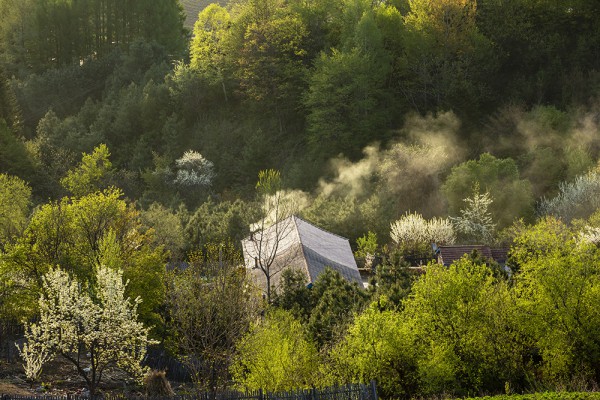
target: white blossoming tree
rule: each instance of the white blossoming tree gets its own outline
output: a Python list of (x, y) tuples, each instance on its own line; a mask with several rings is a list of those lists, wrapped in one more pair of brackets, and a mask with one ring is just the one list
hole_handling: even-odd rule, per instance
[(540, 202), (538, 212), (542, 216), (553, 216), (561, 219), (567, 223), (571, 222), (574, 218), (586, 218), (600, 207), (600, 170), (596, 169), (584, 175), (580, 175), (572, 182), (562, 182), (559, 186), (559, 193), (554, 197), (549, 199), (545, 198)]
[(403, 251), (415, 253), (424, 251), (431, 248), (431, 243), (442, 244), (453, 244), (455, 241), (455, 235), (452, 223), (448, 219), (440, 218), (434, 218), (427, 220), (417, 213), (407, 213), (396, 221), (391, 224), (391, 230), (390, 235), (392, 239)]
[(97, 269), (97, 282), (92, 294), (84, 286), (60, 269), (52, 270), (43, 277), (43, 290), (39, 300), (40, 320), (36, 323), (27, 325), (25, 335), (27, 340), (21, 351), (27, 376), (31, 381), (39, 378), (43, 365), (57, 356), (61, 356), (75, 366), (79, 374), (85, 380), (92, 398), (105, 372), (116, 368), (129, 373), (137, 379), (142, 379), (144, 371), (141, 362), (145, 354), (147, 345), (154, 342), (148, 339), (148, 330), (142, 323), (137, 321), (137, 306), (142, 300), (138, 298), (132, 301), (124, 296), (126, 284), (122, 279), (122, 273), (100, 265)]
[(182, 157), (176, 160), (177, 174), (175, 179), (175, 183), (181, 186), (190, 188), (195, 187), (210, 187), (215, 176), (214, 169), (214, 164), (203, 156), (198, 151), (187, 150)]
[(476, 185), (472, 197), (464, 198), (465, 207), (460, 210), (460, 216), (451, 218), (452, 223), (464, 240), (475, 243), (482, 244), (489, 244), (493, 242), (496, 225), (493, 221), (489, 208), (493, 201), (489, 192), (479, 193), (479, 185)]

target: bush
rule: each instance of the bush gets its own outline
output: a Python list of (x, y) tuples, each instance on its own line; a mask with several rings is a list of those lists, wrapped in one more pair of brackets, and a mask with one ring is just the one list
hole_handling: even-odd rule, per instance
[(166, 371), (150, 370), (146, 375), (144, 379), (144, 385), (146, 389), (146, 395), (156, 397), (170, 397), (175, 395), (174, 391), (173, 391), (169, 382), (166, 378)]

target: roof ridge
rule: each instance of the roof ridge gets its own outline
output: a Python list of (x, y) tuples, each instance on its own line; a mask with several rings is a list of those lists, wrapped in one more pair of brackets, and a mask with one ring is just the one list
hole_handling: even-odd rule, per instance
[(313, 277), (311, 276), (310, 269), (305, 251), (305, 246), (300, 239), (299, 243), (302, 256), (302, 259), (304, 266), (305, 271), (309, 279), (309, 282), (313, 282)]
[[(345, 237), (327, 230), (308, 221), (294, 214), (291, 216), (301, 221), (328, 234), (330, 234), (339, 238), (349, 241), (349, 239)], [(297, 228), (297, 223), (296, 226)]]

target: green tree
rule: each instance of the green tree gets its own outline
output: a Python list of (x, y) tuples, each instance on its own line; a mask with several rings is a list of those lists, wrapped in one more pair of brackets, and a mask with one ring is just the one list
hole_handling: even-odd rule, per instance
[(404, 17), (407, 34), (403, 35), (405, 53), (400, 62), (397, 75), (399, 88), (407, 101), (413, 108), (422, 113), (432, 110), (451, 108), (460, 114), (476, 112), (479, 108), (472, 105), (482, 105), (489, 101), (490, 91), (487, 82), (487, 74), (493, 74), (496, 66), (492, 43), (478, 31), (476, 23), (477, 2), (473, 0), (409, 0), (410, 12)]
[(115, 269), (123, 270), (124, 276), (130, 283), (127, 288), (127, 293), (131, 298), (140, 297), (144, 300), (139, 309), (142, 320), (159, 330), (162, 325), (160, 310), (165, 298), (165, 291), (162, 279), (165, 271), (166, 254), (161, 246), (153, 247), (152, 231), (144, 230), (140, 222), (138, 211), (121, 198), (123, 193), (115, 188), (87, 195), (80, 198), (67, 198), (41, 206), (33, 215), (22, 237), (7, 248), (4, 260), (5, 273), (22, 285), (11, 294), (26, 304), (31, 304), (37, 297), (42, 284), (41, 277), (52, 268), (58, 266), (83, 282), (93, 282), (95, 266), (102, 264)]
[(418, 272), (417, 274), (409, 269), (411, 265), (405, 260), (404, 255), (401, 251), (392, 251), (388, 253), (384, 253), (380, 264), (376, 266), (375, 273), (370, 279), (367, 291), (370, 295), (372, 300), (380, 302), (383, 309), (401, 310), (403, 307), (403, 301), (410, 294), (413, 283), (418, 277)]
[(22, 117), (18, 103), (14, 92), (11, 87), (6, 75), (5, 69), (0, 62), (0, 120), (2, 119), (6, 121), (9, 126), (16, 131), (20, 131), (22, 128)]
[(287, 269), (282, 272), (281, 283), (273, 295), (273, 306), (291, 312), (294, 317), (304, 324), (305, 324), (310, 315), (313, 305), (311, 295), (311, 290), (307, 285), (307, 281), (306, 274), (302, 271), (291, 269)]
[(459, 211), (465, 206), (464, 193), (470, 193), (474, 185), (478, 184), (482, 191), (489, 192), (494, 201), (490, 208), (491, 215), (498, 224), (499, 229), (509, 226), (515, 218), (531, 218), (533, 211), (533, 202), (531, 185), (528, 181), (521, 179), (515, 161), (509, 158), (505, 159), (498, 159), (488, 153), (484, 153), (476, 160), (469, 160), (452, 168), (442, 187), (443, 192), (448, 202), (449, 211), (451, 215), (458, 215)]
[(371, 268), (378, 248), (377, 240), (377, 236), (373, 231), (368, 231), (366, 234), (356, 240), (357, 249), (354, 254), (358, 260), (364, 260), (364, 268)]
[[(128, 49), (130, 44), (139, 38), (158, 43), (174, 54), (180, 54), (184, 47), (183, 13), (178, 0), (138, 1), (90, 0), (78, 2), (66, 0), (43, 0), (32, 2), (26, 2), (26, 7), (11, 0), (4, 0), (2, 5), (10, 11), (5, 28), (7, 32), (3, 36), (10, 40), (7, 49), (11, 58), (26, 62), (36, 70), (79, 64), (93, 57), (98, 58), (104, 57), (116, 48)], [(10, 28), (16, 30), (11, 34), (7, 33)]]
[(333, 51), (331, 55), (322, 54), (315, 62), (315, 72), (311, 75), (309, 88), (304, 103), (309, 111), (307, 116), (309, 139), (312, 149), (321, 157), (326, 158), (341, 152), (350, 157), (356, 158), (364, 146), (381, 137), (386, 125), (385, 92), (382, 85), (385, 81), (385, 70), (375, 64), (378, 60), (371, 59), (356, 49), (349, 52)]
[(80, 197), (84, 196), (103, 189), (107, 188), (114, 172), (112, 168), (112, 164), (109, 159), (110, 155), (108, 148), (105, 144), (99, 144), (91, 154), (84, 153), (80, 164), (75, 169), (69, 170), (66, 176), (61, 180), (61, 184), (75, 196)]
[(351, 322), (353, 314), (362, 308), (367, 297), (365, 292), (355, 284), (351, 284), (336, 271), (328, 268), (318, 276), (311, 289), (312, 308), (308, 317), (306, 328), (311, 339), (320, 349), (334, 342), (342, 333)]
[(237, 8), (232, 35), (231, 54), (237, 54), (234, 62), (238, 65), (234, 72), (244, 97), (254, 103), (261, 104), (274, 110), (279, 126), (280, 134), (285, 132), (283, 124), (300, 104), (299, 88), (304, 87), (305, 65), (306, 51), (303, 47), (307, 31), (300, 16), (288, 7), (284, 0), (249, 0)]
[(24, 179), (35, 181), (40, 179), (35, 177), (41, 171), (37, 171), (31, 156), (22, 140), (15, 135), (15, 132), (8, 127), (6, 121), (0, 117), (0, 173), (5, 173), (19, 176)]
[(547, 219), (523, 231), (514, 241), (512, 256), (521, 262), (515, 288), (520, 314), (520, 325), (522, 330), (532, 337), (541, 357), (540, 369), (546, 382), (552, 385), (568, 385), (575, 377), (590, 382), (599, 378), (600, 343), (596, 334), (600, 325), (600, 319), (597, 312), (597, 304), (600, 298), (600, 254), (596, 245), (573, 236), (563, 224), (555, 220)]
[(162, 246), (169, 254), (171, 260), (178, 261), (183, 259), (185, 250), (187, 246), (184, 230), (184, 221), (187, 220), (187, 211), (184, 207), (174, 211), (163, 206), (158, 203), (152, 203), (148, 209), (140, 211), (140, 221), (147, 227), (153, 230), (152, 242), (155, 247)]
[(416, 351), (410, 329), (399, 312), (386, 310), (382, 311), (379, 307), (386, 300), (382, 299), (379, 303), (373, 303), (361, 314), (357, 315), (344, 338), (328, 354), (327, 361), (324, 365), (324, 379), (327, 384), (343, 384), (347, 382), (367, 382), (377, 380), (378, 392), (382, 396), (409, 398), (417, 394), (419, 379), (417, 369)]
[(28, 184), (17, 177), (4, 174), (0, 174), (0, 251), (8, 244), (20, 236), (26, 227), (29, 214), (29, 208), (31, 204), (31, 189)]
[(23, 300), (21, 296), (14, 295), (25, 286), (22, 278), (14, 274), (5, 258), (4, 251), (8, 251), (26, 228), (31, 200), (31, 188), (23, 181), (16, 177), (0, 173), (0, 311), (0, 318), (9, 321), (19, 321), (23, 315), (30, 312), (31, 303)]
[(526, 104), (553, 104), (565, 106), (571, 101), (584, 102), (590, 90), (589, 83), (594, 79), (588, 71), (597, 67), (597, 59), (591, 57), (600, 38), (598, 27), (595, 23), (600, 10), (595, 2), (568, 0), (559, 3), (552, 0), (531, 1), (521, 0), (498, 1), (494, 0), (479, 0), (477, 24), (481, 32), (493, 42), (500, 62), (499, 68), (492, 83), (500, 99), (518, 99)]
[(508, 263), (514, 272), (518, 272), (522, 265), (538, 258), (554, 252), (560, 252), (565, 256), (571, 252), (571, 241), (575, 234), (564, 222), (552, 217), (546, 217), (541, 219), (532, 225), (526, 225), (521, 222), (516, 223), (510, 230), (513, 238), (509, 255)]
[(226, 45), (227, 37), (231, 22), (231, 18), (229, 13), (226, 9), (215, 3), (209, 5), (201, 11), (194, 25), (194, 36), (190, 45), (191, 67), (198, 71), (210, 81), (221, 85), (225, 102), (228, 103), (228, 92), (226, 84), (226, 77), (232, 72), (228, 71), (226, 52)]
[(411, 295), (405, 303), (404, 317), (413, 334), (416, 348), (418, 369), (423, 393), (450, 392), (460, 394), (485, 390), (503, 390), (506, 381), (515, 386), (522, 380), (523, 366), (523, 351), (516, 323), (514, 303), (506, 281), (495, 279), (491, 269), (484, 264), (476, 263), (466, 256), (448, 268), (438, 264), (432, 264), (427, 267), (426, 274), (414, 284)]
[(278, 309), (268, 311), (263, 321), (254, 325), (246, 336), (238, 343), (236, 360), (230, 369), (234, 380), (240, 387), (251, 390), (261, 389), (273, 392), (312, 387), (316, 384), (316, 372), (318, 365), (318, 354), (316, 348), (307, 338), (302, 325), (289, 312)]
[(39, 300), (40, 318), (39, 322), (26, 325), (26, 341), (21, 352), (27, 377), (32, 380), (38, 379), (44, 364), (58, 356), (63, 358), (74, 365), (78, 373), (84, 380), (90, 392), (90, 396), (94, 396), (104, 374), (114, 369), (124, 370), (141, 381), (144, 369), (141, 365), (148, 345), (156, 342), (148, 339), (149, 329), (137, 320), (137, 306), (142, 301), (139, 297), (132, 301), (125, 297), (126, 283), (123, 283), (122, 272), (101, 266), (97, 270), (96, 288), (87, 288), (60, 269), (50, 270), (43, 278), (44, 289)]
[(185, 227), (185, 231), (186, 239), (192, 248), (200, 248), (209, 243), (215, 243), (224, 242), (230, 240), (237, 244), (250, 233), (250, 223), (256, 216), (256, 212), (251, 204), (239, 199), (232, 202), (228, 201), (223, 201), (216, 203), (211, 199), (201, 204), (190, 218)]
[(383, 137), (388, 125), (388, 108), (389, 100), (386, 89), (386, 83), (390, 69), (390, 57), (383, 47), (382, 35), (376, 23), (374, 13), (370, 10), (365, 12), (356, 24), (350, 47), (342, 50), (334, 49), (330, 54), (322, 53), (315, 63), (315, 69), (310, 78), (308, 91), (305, 96), (304, 103), (308, 110), (307, 116), (309, 140), (315, 153), (326, 158), (341, 152), (352, 158), (356, 158), (364, 146)]

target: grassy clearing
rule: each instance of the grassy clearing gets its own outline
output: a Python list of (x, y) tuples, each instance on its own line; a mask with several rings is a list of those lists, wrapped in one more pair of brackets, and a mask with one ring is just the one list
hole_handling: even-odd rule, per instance
[(199, 12), (212, 3), (218, 3), (223, 6), (227, 4), (228, 0), (180, 0), (185, 12), (186, 16), (186, 20), (184, 24), (186, 28), (192, 29), (199, 13)]

